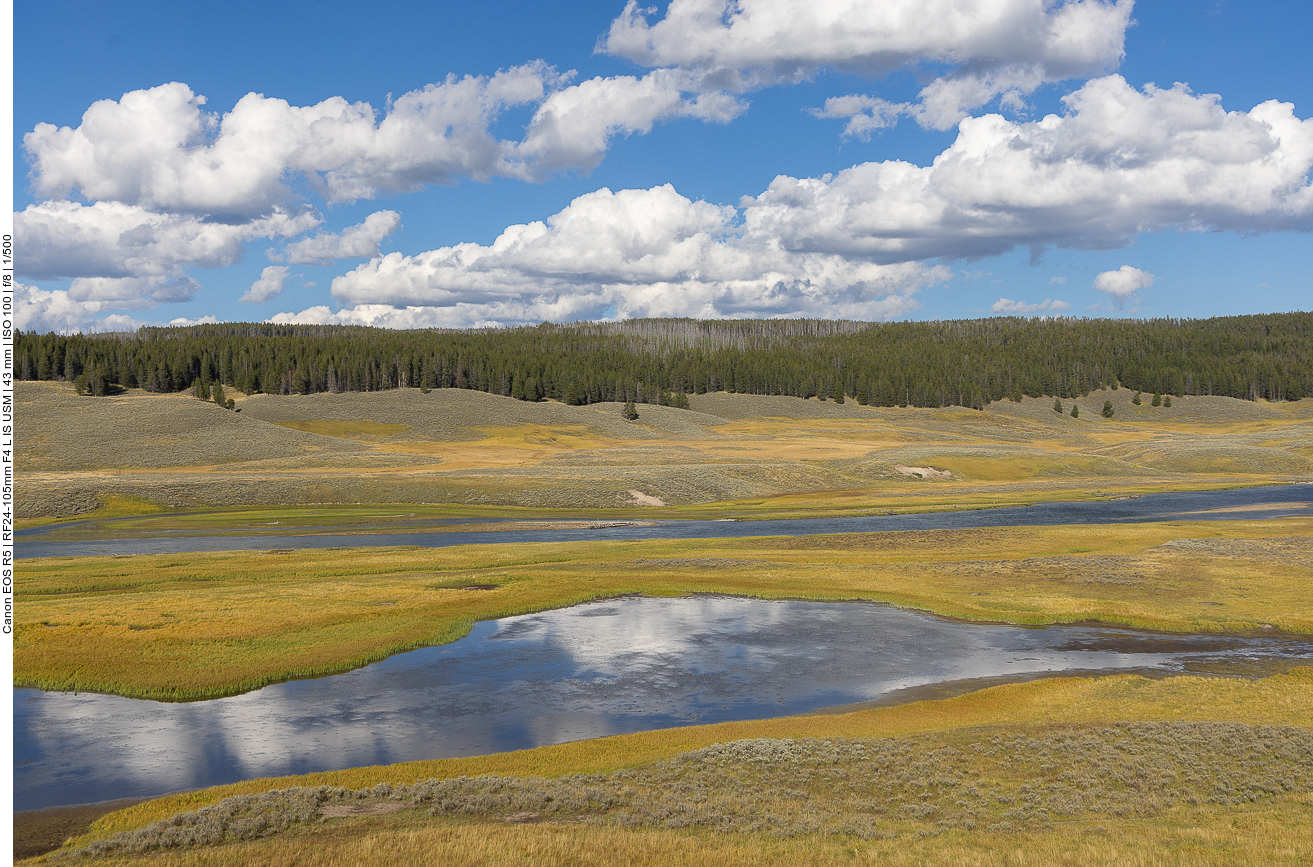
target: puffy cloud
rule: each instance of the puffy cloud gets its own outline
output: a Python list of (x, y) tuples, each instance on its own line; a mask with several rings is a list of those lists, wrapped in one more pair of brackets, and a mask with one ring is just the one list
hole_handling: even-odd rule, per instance
[(648, 133), (655, 123), (679, 117), (691, 117), (723, 123), (731, 120), (746, 109), (746, 105), (730, 95), (713, 90), (686, 97), (685, 92), (697, 89), (698, 85), (691, 75), (676, 70), (655, 70), (642, 78), (623, 76), (592, 79), (560, 90), (550, 95), (536, 111), (523, 141), (516, 147), (516, 155), (524, 161), (533, 176), (542, 177), (563, 169), (591, 169), (600, 162), (612, 138), (618, 134)]
[[(744, 108), (735, 98), (714, 92), (689, 94), (690, 76), (664, 69), (642, 77), (599, 78), (567, 87), (568, 77), (539, 61), (484, 77), (449, 78), (398, 98), (379, 121), (370, 105), (334, 98), (302, 108), (252, 92), (221, 117), (203, 110), (206, 99), (177, 82), (93, 103), (77, 128), (40, 124), (25, 137), (36, 192), (56, 198), (76, 193), (95, 202), (44, 201), (14, 216), (24, 246), (23, 275), (31, 279), (78, 278), (73, 297), (126, 299), (132, 286), (155, 293), (140, 299), (179, 300), (160, 296), (161, 287), (181, 285), (183, 267), (223, 268), (241, 259), (244, 243), (259, 237), (292, 238), (321, 223), (314, 211), (287, 208), (309, 188), (333, 203), (414, 190), (426, 184), (499, 176), (539, 179), (555, 171), (595, 167), (615, 135), (648, 132), (654, 123), (683, 116), (726, 122)], [(401, 225), (396, 211), (378, 211), (359, 225), (296, 242), (270, 258), (300, 264), (325, 264), (340, 258), (377, 256), (380, 242)], [(523, 142), (498, 141), (488, 128), (509, 106), (538, 105)], [(243, 300), (273, 298), (273, 277), (254, 286)]]
[(1123, 245), (1136, 233), (1166, 229), (1258, 231), (1305, 231), (1313, 227), (1313, 189), (1308, 180), (1313, 161), (1313, 121), (1295, 118), (1291, 104), (1266, 102), (1247, 112), (1225, 112), (1215, 95), (1194, 95), (1183, 85), (1137, 91), (1116, 75), (1093, 80), (1064, 99), (1068, 113), (1019, 124), (994, 114), (962, 121), (956, 142), (924, 168), (901, 160), (860, 164), (831, 177), (803, 179), (779, 176), (762, 195), (743, 200), (745, 233), (776, 240), (784, 250), (868, 258), (887, 263), (942, 257), (977, 257), (1003, 253), (1017, 246), (1107, 248)]
[(1094, 289), (1110, 295), (1118, 308), (1122, 308), (1126, 302), (1137, 292), (1150, 286), (1155, 282), (1157, 276), (1128, 265), (1123, 265), (1118, 270), (1103, 272), (1096, 276), (1093, 282)]
[[(400, 314), (380, 308), (444, 309), (440, 314), (405, 313), (406, 317), (434, 316), (447, 323), (454, 317), (473, 324), (481, 319), (521, 322), (611, 316), (694, 316), (698, 317), (827, 315), (860, 318), (889, 318), (909, 312), (919, 306), (913, 297), (921, 286), (947, 280), (948, 269), (911, 263), (884, 265), (832, 255), (788, 252), (766, 237), (742, 235), (734, 209), (688, 200), (668, 185), (647, 190), (597, 191), (580, 197), (547, 221), (508, 227), (490, 246), (467, 243), (409, 256), (391, 252), (333, 280), (332, 295), (352, 309), (351, 317), (384, 317), (393, 322)], [(303, 315), (329, 316), (326, 310)]]
[[(139, 292), (125, 303), (112, 298), (93, 298), (87, 301), (73, 289), (42, 289), (21, 283), (14, 285), (14, 323), (22, 331), (32, 331), (42, 334), (52, 330), (58, 334), (93, 334), (106, 331), (134, 331), (141, 327), (161, 323), (144, 321), (121, 313), (106, 313), (106, 311), (137, 307), (152, 306), (141, 301)], [(167, 323), (179, 326), (219, 322), (212, 314), (195, 319), (172, 319)]]
[(121, 314), (98, 316), (113, 303), (77, 300), (66, 290), (45, 290), (19, 282), (15, 286), (15, 325), (20, 330), (39, 333), (55, 332), (60, 334), (102, 332), (132, 331), (146, 323)]
[(296, 264), (329, 264), (338, 259), (348, 258), (373, 257), (379, 255), (381, 241), (400, 228), (400, 214), (389, 209), (371, 213), (364, 222), (348, 228), (339, 233), (320, 233), (312, 237), (288, 245), (281, 254), (271, 253), (271, 258)]
[(1044, 82), (1100, 74), (1116, 69), (1123, 55), (1125, 31), (1131, 22), (1132, 0), (885, 0), (877, 4), (864, 0), (671, 0), (663, 18), (651, 24), (647, 17), (655, 11), (630, 0), (598, 48), (650, 67), (675, 67), (698, 72), (709, 85), (744, 90), (766, 84), (799, 81), (826, 69), (879, 77), (901, 67), (929, 62), (952, 70), (923, 89), (921, 105), (913, 112), (924, 125), (947, 129), (966, 111), (1000, 97), (1013, 104)]
[(168, 303), (180, 303), (192, 300), (200, 289), (199, 283), (190, 277), (181, 274), (172, 278), (162, 275), (143, 277), (106, 278), (102, 277), (82, 277), (72, 280), (68, 293), (69, 297), (77, 301), (95, 302), (120, 308), (137, 309), (150, 307)]
[(270, 300), (282, 293), (289, 268), (285, 266), (270, 266), (264, 268), (260, 276), (239, 300), (243, 302), (260, 304)]
[(309, 210), (294, 214), (278, 211), (265, 218), (233, 224), (202, 219), (194, 216), (151, 212), (140, 207), (113, 202), (98, 202), (89, 206), (67, 201), (50, 201), (31, 205), (15, 215), (15, 233), (25, 249), (19, 266), (24, 277), (37, 280), (71, 278), (178, 278), (184, 265), (215, 268), (231, 265), (241, 259), (244, 241), (262, 237), (292, 237), (316, 226), (321, 219)]
[(312, 307), (297, 313), (278, 313), (267, 321), (277, 324), (356, 325), (396, 329), (446, 328), (476, 328), (567, 321), (586, 315), (592, 319), (603, 318), (596, 311), (605, 307), (600, 297), (575, 296), (571, 297), (539, 297), (482, 303), (459, 303), (448, 306), (414, 306), (396, 307), (385, 304), (364, 304), (334, 312), (326, 305)]
[[(153, 210), (247, 218), (265, 215), (302, 197), (288, 182), (296, 178), (330, 202), (348, 202), (421, 189), (425, 185), (497, 177), (536, 179), (562, 169), (591, 169), (600, 160), (612, 135), (648, 131), (658, 121), (684, 116), (724, 122), (744, 108), (735, 98), (714, 91), (684, 96), (694, 84), (689, 75), (662, 69), (643, 77), (598, 78), (567, 87), (568, 76), (539, 61), (486, 76), (453, 77), (406, 94), (392, 102), (380, 121), (371, 105), (334, 97), (310, 106), (293, 106), (284, 100), (250, 92), (222, 117), (202, 110), (207, 100), (179, 81), (125, 94), (120, 100), (101, 100), (89, 107), (76, 128), (41, 123), (24, 137), (36, 193), (53, 199), (76, 193), (89, 200), (120, 202)], [(539, 104), (523, 142), (500, 140), (489, 129), (508, 107)]]
[(998, 314), (1022, 316), (1065, 310), (1071, 307), (1070, 303), (1060, 300), (1046, 299), (1042, 302), (1036, 303), (1025, 303), (1005, 298), (1001, 298), (991, 306), (991, 312)]
[[(409, 256), (391, 252), (333, 280), (332, 293), (347, 309), (335, 314), (324, 308), (286, 316), (333, 317), (333, 321), (473, 324), (612, 316), (774, 316), (815, 315), (883, 319), (916, 310), (918, 288), (949, 279), (948, 269), (924, 262), (1000, 254), (1017, 246), (1107, 248), (1122, 245), (1139, 232), (1176, 228), (1203, 230), (1305, 230), (1313, 226), (1313, 122), (1296, 119), (1291, 105), (1267, 102), (1247, 113), (1223, 111), (1216, 96), (1192, 94), (1186, 87), (1134, 89), (1117, 75), (1092, 81), (1066, 98), (1067, 113), (1020, 124), (995, 115), (963, 121), (957, 140), (928, 167), (897, 161), (858, 165), (834, 176), (800, 179), (780, 176), (760, 196), (744, 198), (740, 210), (687, 199), (670, 187), (589, 193), (546, 221), (508, 227), (491, 245), (459, 244)], [(1023, 302), (1002, 298), (993, 311), (1026, 315), (1070, 309), (1066, 301)]]
[(510, 160), (511, 144), (496, 139), (487, 128), (507, 107), (538, 102), (562, 77), (541, 62), (505, 70), (490, 77), (454, 77), (401, 96), (379, 122), (371, 106), (334, 97), (312, 106), (293, 106), (283, 100), (251, 92), (221, 117), (201, 111), (206, 100), (178, 82), (125, 94), (119, 101), (102, 100), (89, 107), (77, 129), (41, 123), (23, 139), (32, 161), (34, 186), (39, 195), (58, 198), (76, 191), (88, 199), (120, 202), (155, 209), (204, 214), (262, 215), (297, 197), (285, 184), (287, 174), (298, 175), (330, 201), (343, 202), (469, 177), (481, 179), (522, 173)]
[[(469, 324), (610, 316), (844, 316), (879, 319), (910, 313), (919, 287), (948, 279), (948, 269), (923, 265), (925, 260), (983, 257), (1021, 246), (1115, 247), (1141, 232), (1167, 229), (1301, 230), (1313, 225), (1313, 197), (1307, 176), (1313, 164), (1313, 122), (1295, 119), (1291, 105), (1267, 102), (1246, 113), (1223, 111), (1216, 96), (1197, 96), (1185, 88), (1135, 90), (1117, 75), (1090, 82), (1067, 98), (1067, 114), (1019, 124), (995, 115), (964, 121), (957, 140), (928, 167), (897, 161), (863, 164), (821, 179), (777, 178), (762, 195), (743, 199), (741, 211), (686, 199), (669, 187), (589, 193), (546, 221), (508, 227), (492, 245), (462, 244), (408, 256), (391, 252), (334, 279), (332, 292), (347, 310), (292, 313), (342, 321)], [(1069, 309), (1061, 299), (1029, 303), (1000, 298), (993, 311), (1023, 315)]]
[(213, 315), (205, 315), (197, 318), (180, 317), (169, 320), (167, 325), (174, 326), (190, 326), (206, 324), (217, 324), (219, 321), (217, 317)]
[(28, 287), (21, 327), (33, 330), (77, 331), (130, 330), (141, 322), (124, 316), (96, 317), (107, 310), (135, 310), (193, 300), (201, 286), (183, 271), (186, 266), (217, 268), (234, 264), (243, 256), (243, 242), (254, 238), (295, 236), (317, 225), (320, 217), (308, 211), (293, 215), (278, 211), (269, 217), (237, 224), (207, 221), (194, 216), (156, 213), (134, 206), (111, 202), (83, 205), (63, 200), (32, 205), (15, 214), (15, 234), (24, 248), (19, 271), (29, 279), (72, 279), (68, 288), (48, 291)]
[[(105, 314), (106, 310), (145, 305), (137, 304), (124, 305), (112, 300), (81, 300), (70, 290), (43, 290), (37, 287), (20, 283), (15, 285), (15, 324), (20, 330), (38, 333), (56, 332), (61, 334), (113, 332), (131, 332), (140, 327), (161, 324), (118, 313)], [(180, 318), (169, 320), (167, 324), (176, 326), (215, 323), (219, 320), (211, 314), (194, 319)]]
[(909, 113), (911, 109), (907, 103), (894, 103), (878, 98), (862, 95), (850, 95), (829, 98), (822, 109), (814, 109), (810, 112), (815, 116), (825, 118), (847, 118), (848, 122), (843, 132), (844, 137), (857, 137), (868, 141), (871, 132), (895, 125), (900, 117)]

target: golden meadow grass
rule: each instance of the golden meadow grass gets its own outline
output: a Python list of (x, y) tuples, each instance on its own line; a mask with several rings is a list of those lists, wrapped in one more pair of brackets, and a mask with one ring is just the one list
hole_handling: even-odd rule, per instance
[[(655, 846), (653, 857), (690, 858), (689, 864), (823, 863), (842, 854), (871, 862), (916, 853), (921, 859), (878, 863), (1082, 864), (1297, 863), (1313, 849), (1313, 806), (1308, 721), (1313, 718), (1313, 668), (1258, 680), (1181, 677), (1153, 681), (1130, 674), (1096, 679), (1062, 678), (996, 687), (950, 699), (836, 715), (811, 715), (647, 732), (481, 757), (439, 760), (251, 781), (163, 798), (105, 816), (65, 851), (236, 796), (278, 805), (288, 787), (338, 787), (357, 792), (320, 795), (320, 799), (362, 805), (336, 814), (370, 813), (379, 803), (412, 797), (392, 789), (432, 779), (456, 780), (431, 790), (418, 811), (294, 823), (284, 837), (145, 857), (157, 864), (345, 864), (374, 848), (407, 865), (450, 856), (457, 863), (528, 863), (532, 857), (557, 858), (546, 863), (623, 864), (642, 846)], [(787, 753), (852, 750), (848, 738), (866, 742), (860, 761), (792, 761)], [(601, 785), (620, 793), (620, 805), (569, 804)], [(477, 835), (486, 841), (473, 861), (455, 850)], [(677, 757), (692, 751), (703, 760), (690, 776)], [(508, 827), (507, 817), (548, 823)], [(561, 803), (552, 808), (543, 796), (554, 791)], [(769, 827), (749, 831), (759, 819)]]
[(341, 818), (409, 811), (413, 821), (427, 817), (510, 821), (560, 821), (619, 827), (705, 828), (724, 833), (765, 833), (775, 837), (844, 836), (865, 840), (937, 834), (956, 829), (1012, 832), (1095, 815), (1120, 818), (1212, 804), (1236, 806), (1313, 793), (1313, 731), (1296, 727), (1250, 726), (1234, 723), (1137, 722), (1105, 726), (1054, 727), (1044, 731), (981, 729), (900, 739), (827, 739), (755, 738), (714, 745), (635, 769), (558, 778), (487, 776), (427, 780), (355, 790), (325, 786), (288, 788), (226, 798), (214, 805), (102, 839), (68, 853), (73, 857), (187, 848), (256, 839)]
[(278, 864), (299, 867), (356, 867), (363, 864), (469, 867), (541, 867), (545, 865), (612, 867), (754, 867), (767, 864), (818, 867), (841, 864), (917, 867), (928, 864), (959, 867), (1271, 867), (1305, 865), (1313, 857), (1307, 799), (1285, 798), (1252, 807), (1169, 812), (1150, 818), (1095, 818), (1069, 822), (1053, 829), (1012, 832), (949, 831), (935, 836), (873, 840), (815, 837), (778, 838), (760, 834), (730, 834), (701, 830), (633, 829), (558, 824), (438, 823), (418, 827), (394, 816), (365, 817), (308, 832), (219, 847), (156, 855), (110, 858), (94, 863), (109, 865), (144, 864), (161, 867), (229, 867)]
[(466, 634), (473, 622), (624, 594), (681, 595), (711, 592), (769, 598), (876, 601), (977, 621), (1041, 624), (1090, 621), (1172, 631), (1313, 632), (1313, 516), (1271, 520), (989, 529), (711, 540), (461, 546), (447, 549), (381, 548), (34, 559), (23, 561), (14, 647), (14, 684), (50, 689), (108, 692), (141, 697), (196, 698), (236, 693), (278, 680), (347, 670), (407, 649), (449, 642)]
[[(1055, 414), (1047, 400), (1002, 401), (985, 410), (872, 408), (790, 398), (727, 394), (694, 395), (692, 411), (646, 406), (637, 425), (620, 419), (618, 404), (571, 407), (552, 402), (533, 404), (476, 392), (448, 389), (242, 398), (240, 415), (184, 396), (134, 393), (102, 399), (78, 398), (66, 384), (23, 382), (17, 393), (24, 424), (16, 460), (22, 478), (17, 512), (23, 522), (88, 514), (118, 499), (147, 501), (164, 510), (283, 504), (434, 503), (560, 510), (637, 511), (631, 489), (660, 500), (677, 516), (772, 516), (998, 505), (1089, 497), (1096, 488), (1111, 493), (1267, 484), (1313, 475), (1313, 400), (1275, 404), (1206, 397), (1181, 398), (1172, 408), (1135, 408), (1126, 389), (1082, 397), (1082, 419)], [(920, 480), (897, 471), (897, 465), (947, 468), (952, 479)], [(1098, 416), (1104, 398), (1118, 405), (1114, 420)]]
[[(1048, 401), (996, 404), (987, 411), (871, 409), (789, 399), (717, 394), (694, 397), (696, 414), (648, 406), (637, 426), (616, 421), (617, 408), (527, 404), (474, 393), (380, 394), (244, 400), (242, 414), (221, 413), (184, 398), (139, 395), (71, 404), (55, 384), (21, 384), (20, 514), (109, 518), (161, 512), (156, 529), (237, 530), (252, 521), (342, 525), (407, 508), (439, 517), (637, 517), (628, 488), (665, 500), (661, 517), (769, 517), (926, 511), (1270, 483), (1309, 477), (1310, 401), (1273, 405), (1216, 398), (1184, 398), (1168, 411), (1131, 407), (1128, 392), (1112, 393), (1117, 418), (1099, 419), (1104, 393), (1082, 398), (1080, 420), (1054, 414)], [(976, 620), (1042, 623), (1088, 620), (1172, 630), (1313, 631), (1308, 593), (1310, 519), (993, 530), (765, 540), (488, 547), (24, 560), (15, 675), (44, 685), (162, 696), (218, 696), (286, 677), (342, 671), (411, 647), (455, 639), (474, 621), (622, 593), (734, 593), (768, 598), (871, 599)], [(1313, 801), (1286, 793), (1245, 805), (1172, 805), (1151, 816), (1068, 817), (1025, 831), (949, 828), (885, 839), (811, 833), (792, 838), (757, 832), (545, 822), (525, 826), (487, 817), (352, 816), (244, 843), (110, 861), (170, 864), (834, 864), (1295, 864), (1313, 862)], [(1309, 727), (1313, 681), (1306, 672), (1260, 680), (1103, 678), (1039, 681), (896, 708), (652, 732), (499, 755), (257, 781), (161, 799), (101, 819), (91, 837), (126, 830), (227, 797), (295, 786), (371, 787), (477, 774), (553, 777), (640, 768), (691, 750), (745, 738), (914, 738), (987, 726), (993, 736), (1045, 738), (1054, 726), (1177, 720)], [(895, 471), (895, 463), (950, 469), (953, 480), (918, 480)], [(248, 508), (188, 518), (170, 512), (248, 504)], [(403, 502), (404, 506), (351, 506), (356, 502)]]

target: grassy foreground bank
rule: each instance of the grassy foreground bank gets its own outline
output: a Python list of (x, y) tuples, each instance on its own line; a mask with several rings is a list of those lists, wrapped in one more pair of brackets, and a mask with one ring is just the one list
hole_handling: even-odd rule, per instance
[(17, 601), (14, 671), (15, 685), (169, 698), (212, 697), (246, 691), (277, 680), (348, 670), (406, 649), (449, 642), (465, 635), (473, 622), (624, 594), (678, 595), (720, 593), (769, 598), (878, 601), (971, 620), (1034, 624), (1094, 621), (1168, 631), (1313, 633), (1313, 516), (1269, 520), (991, 529), (713, 540), (484, 545), (441, 549), (396, 548), (40, 559), (24, 561)]
[[(193, 849), (97, 860), (106, 864), (233, 865), (265, 863), (323, 865), (387, 862), (397, 864), (974, 864), (1299, 864), (1313, 856), (1313, 765), (1307, 745), (1313, 710), (1313, 668), (1254, 681), (1195, 677), (1151, 681), (1130, 675), (1090, 679), (1063, 678), (991, 688), (955, 698), (839, 715), (813, 715), (646, 732), (503, 754), (257, 780), (158, 799), (105, 816), (64, 851), (231, 797), (315, 785), (370, 791), (334, 810), (321, 807), (267, 837)], [(594, 804), (583, 812), (566, 804), (518, 812), (515, 797), (532, 797), (531, 789), (605, 785), (599, 774), (616, 774), (631, 791), (655, 784), (691, 810), (611, 817)], [(469, 780), (436, 787), (440, 793), (477, 785), (486, 797), (469, 809), (432, 797), (418, 804), (404, 803), (379, 786), (496, 774), (502, 782)], [(858, 742), (754, 742), (717, 748), (747, 739), (865, 739)], [(743, 818), (765, 818), (766, 829), (743, 830)], [(858, 749), (856, 761), (840, 755)]]

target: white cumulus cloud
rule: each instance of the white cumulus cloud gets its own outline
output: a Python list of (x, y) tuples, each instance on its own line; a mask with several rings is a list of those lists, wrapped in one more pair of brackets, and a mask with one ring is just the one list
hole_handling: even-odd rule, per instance
[[(498, 177), (539, 180), (561, 170), (589, 170), (601, 160), (614, 136), (648, 132), (656, 123), (683, 116), (724, 123), (745, 107), (734, 97), (715, 91), (690, 92), (692, 77), (674, 70), (658, 70), (641, 77), (597, 78), (570, 86), (569, 77), (538, 61), (486, 76), (452, 77), (401, 96), (379, 117), (372, 106), (335, 97), (307, 107), (251, 92), (223, 115), (205, 111), (206, 99), (178, 81), (92, 104), (75, 128), (42, 123), (24, 137), (36, 193), (49, 198), (15, 215), (24, 247), (23, 276), (29, 279), (151, 280), (154, 286), (180, 279), (184, 267), (223, 268), (241, 259), (245, 243), (256, 238), (292, 238), (320, 224), (319, 215), (301, 203), (309, 191), (334, 204), (417, 190), (426, 185)], [(380, 242), (401, 225), (396, 211), (377, 211), (359, 225), (296, 242), (270, 258), (300, 264), (327, 264), (336, 259), (378, 256)], [(522, 141), (501, 140), (489, 128), (509, 107), (536, 107)], [(66, 199), (78, 195), (90, 204)]]
[(814, 116), (825, 118), (847, 118), (848, 122), (843, 132), (843, 137), (854, 137), (867, 140), (873, 131), (884, 129), (895, 125), (900, 117), (909, 113), (912, 108), (906, 103), (893, 103), (883, 99), (862, 95), (849, 95), (827, 99), (823, 108), (810, 111)]
[(598, 191), (581, 196), (549, 220), (508, 227), (491, 245), (459, 244), (409, 256), (391, 252), (334, 279), (331, 293), (357, 315), (399, 317), (381, 308), (440, 308), (441, 314), (405, 313), (473, 323), (507, 316), (518, 322), (610, 316), (837, 316), (884, 319), (910, 312), (918, 306), (913, 296), (923, 286), (950, 278), (948, 269), (912, 263), (885, 265), (833, 255), (787, 252), (768, 238), (741, 234), (735, 209), (687, 199), (667, 185), (646, 190)]
[(1116, 248), (1140, 232), (1164, 230), (1305, 231), (1313, 227), (1313, 188), (1308, 181), (1313, 162), (1313, 121), (1296, 118), (1290, 104), (1268, 101), (1247, 112), (1225, 112), (1215, 95), (1195, 95), (1183, 85), (1137, 90), (1115, 75), (1093, 80), (1065, 98), (1067, 113), (1020, 124), (994, 114), (962, 121), (956, 141), (927, 167), (896, 160), (866, 163), (823, 178), (778, 177), (763, 194), (743, 201), (745, 233), (775, 239), (786, 250), (864, 257), (881, 262), (996, 255), (1018, 247)]
[(1137, 292), (1150, 286), (1155, 282), (1156, 276), (1129, 265), (1123, 265), (1118, 270), (1099, 273), (1093, 281), (1093, 288), (1110, 296), (1118, 308), (1122, 308), (1126, 302)]
[(355, 325), (396, 329), (446, 328), (475, 328), (568, 321), (588, 313), (590, 318), (599, 318), (594, 313), (603, 299), (573, 296), (569, 297), (539, 297), (482, 303), (459, 303), (448, 306), (413, 306), (396, 307), (385, 304), (363, 304), (333, 312), (328, 305), (315, 306), (296, 313), (286, 312), (273, 315), (268, 321), (276, 324)]
[(72, 295), (85, 300), (114, 300), (129, 306), (141, 306), (128, 302), (155, 303), (184, 300), (195, 294), (195, 282), (183, 273), (184, 266), (221, 268), (239, 262), (247, 239), (292, 237), (318, 225), (319, 217), (308, 210), (293, 215), (279, 210), (267, 217), (234, 224), (204, 220), (195, 216), (153, 212), (134, 205), (102, 201), (89, 205), (66, 201), (49, 201), (31, 205), (15, 214), (15, 234), (25, 251), (20, 263), (23, 277), (40, 280), (73, 278)]
[(769, 84), (800, 81), (827, 69), (878, 77), (903, 67), (931, 63), (947, 71), (923, 89), (920, 104), (909, 111), (925, 126), (949, 128), (967, 111), (997, 98), (1014, 105), (1044, 82), (1102, 74), (1116, 69), (1123, 55), (1125, 32), (1131, 22), (1132, 0), (881, 0), (672, 0), (661, 19), (648, 21), (655, 11), (630, 0), (599, 45), (600, 49), (650, 67), (676, 67), (699, 73), (708, 85), (744, 90)]
[[(671, 187), (589, 193), (546, 221), (510, 226), (491, 245), (459, 244), (412, 255), (391, 252), (334, 279), (331, 290), (346, 311), (309, 313), (346, 320), (469, 323), (611, 316), (839, 316), (878, 319), (910, 313), (919, 287), (949, 279), (947, 268), (926, 262), (981, 257), (1020, 247), (1116, 248), (1140, 232), (1163, 230), (1302, 230), (1313, 227), (1313, 191), (1307, 178), (1313, 163), (1313, 122), (1295, 118), (1291, 105), (1267, 102), (1248, 112), (1226, 112), (1215, 96), (1192, 94), (1186, 87), (1133, 89), (1117, 75), (1091, 81), (1067, 98), (1067, 112), (1022, 124), (995, 115), (964, 121), (956, 141), (927, 167), (896, 160), (855, 166), (831, 178), (776, 178), (765, 192), (732, 208), (684, 198)], [(993, 311), (1023, 315), (1069, 309), (1066, 301), (1024, 302), (1003, 298)]]
[(68, 290), (46, 290), (16, 282), (14, 291), (15, 309), (15, 325), (19, 330), (38, 333), (54, 332), (59, 334), (132, 331), (147, 323), (123, 314), (98, 315), (115, 305), (111, 302), (85, 301), (72, 297)]
[(630, 76), (599, 77), (564, 88), (550, 95), (537, 109), (522, 142), (515, 149), (516, 156), (524, 162), (532, 176), (540, 178), (565, 169), (588, 170), (599, 164), (614, 136), (649, 132), (655, 123), (681, 117), (691, 117), (714, 122), (727, 122), (738, 116), (747, 106), (736, 98), (717, 90), (693, 94), (686, 93), (699, 88), (692, 76), (677, 70), (654, 70), (641, 78)]
[[(743, 109), (736, 99), (713, 91), (684, 95), (693, 82), (688, 75), (662, 69), (642, 77), (597, 78), (567, 87), (569, 77), (538, 61), (486, 76), (450, 77), (395, 99), (380, 119), (372, 106), (335, 97), (310, 106), (295, 106), (281, 99), (250, 92), (222, 115), (204, 111), (206, 100), (180, 81), (128, 93), (119, 100), (100, 100), (88, 108), (77, 128), (42, 123), (24, 137), (36, 193), (53, 199), (77, 194), (88, 200), (120, 202), (160, 211), (249, 218), (265, 215), (302, 198), (287, 182), (297, 178), (331, 203), (352, 202), (470, 178), (484, 180), (496, 177), (538, 179), (562, 169), (588, 170), (597, 164), (614, 135), (649, 131), (655, 122), (685, 116), (724, 122)], [(507, 109), (523, 105), (538, 106), (523, 142), (498, 139), (489, 128)]]
[(400, 214), (389, 209), (371, 213), (362, 223), (349, 227), (338, 233), (319, 233), (314, 236), (290, 244), (280, 253), (271, 253), (271, 258), (296, 264), (314, 264), (325, 265), (339, 259), (364, 257), (369, 258), (379, 255), (381, 242), (400, 228)]
[(331, 202), (348, 202), (380, 194), (415, 190), (425, 184), (522, 173), (510, 160), (511, 143), (498, 141), (487, 127), (508, 107), (540, 101), (562, 78), (546, 64), (534, 63), (482, 77), (450, 78), (398, 97), (380, 121), (371, 106), (334, 97), (311, 106), (293, 106), (284, 100), (250, 92), (222, 117), (201, 110), (207, 100), (179, 81), (126, 94), (118, 101), (102, 100), (89, 107), (77, 128), (40, 124), (23, 138), (33, 166), (34, 189), (51, 198), (77, 193), (90, 200), (115, 201), (154, 209), (203, 214), (262, 215), (296, 198), (284, 179), (296, 174)]
[(1047, 299), (1038, 303), (1026, 303), (1002, 297), (991, 306), (991, 312), (998, 314), (1022, 316), (1053, 312), (1070, 309), (1071, 305), (1067, 302), (1061, 300)]
[(260, 277), (254, 282), (250, 288), (238, 301), (261, 304), (266, 302), (281, 294), (284, 288), (284, 284), (289, 270), (288, 266), (268, 266), (263, 269)]

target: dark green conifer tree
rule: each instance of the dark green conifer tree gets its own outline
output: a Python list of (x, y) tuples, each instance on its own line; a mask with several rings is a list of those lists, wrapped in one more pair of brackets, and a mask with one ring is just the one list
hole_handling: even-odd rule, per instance
[(583, 391), (577, 380), (572, 377), (567, 383), (563, 391), (562, 402), (568, 405), (575, 406), (582, 405), (585, 401)]

